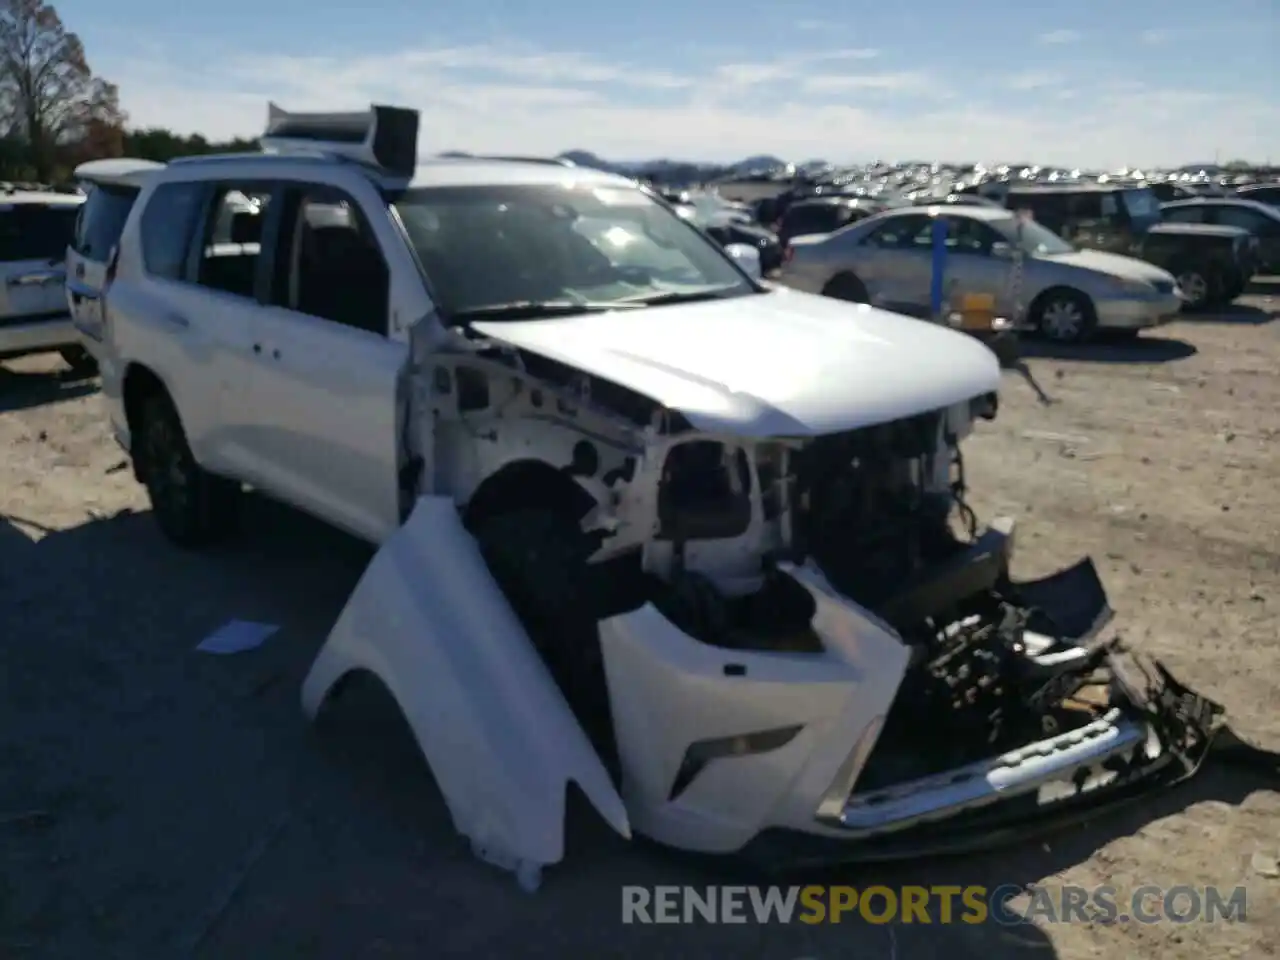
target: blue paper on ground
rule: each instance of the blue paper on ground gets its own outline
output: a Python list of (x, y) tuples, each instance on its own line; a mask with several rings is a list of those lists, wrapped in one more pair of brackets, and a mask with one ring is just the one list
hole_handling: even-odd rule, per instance
[(221, 655), (239, 653), (254, 649), (260, 646), (280, 628), (276, 625), (237, 620), (231, 620), (205, 638), (196, 649), (202, 652)]

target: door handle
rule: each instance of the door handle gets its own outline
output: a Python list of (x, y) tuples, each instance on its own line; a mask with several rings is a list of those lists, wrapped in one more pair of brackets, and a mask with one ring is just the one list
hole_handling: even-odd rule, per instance
[(180, 314), (172, 312), (160, 313), (160, 318), (166, 323), (170, 325), (185, 329), (190, 327), (190, 323), (188, 319)]

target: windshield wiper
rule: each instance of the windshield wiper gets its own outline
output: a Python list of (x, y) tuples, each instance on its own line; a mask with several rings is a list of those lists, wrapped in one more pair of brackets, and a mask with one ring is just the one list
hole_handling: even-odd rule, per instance
[(632, 302), (609, 302), (558, 300), (521, 300), (459, 309), (450, 313), (451, 319), (467, 321), (482, 320), (514, 320), (565, 317), (604, 312), (616, 309), (634, 308), (643, 305)]
[(691, 303), (721, 299), (738, 288), (734, 287), (719, 287), (711, 290), (687, 291), (671, 291), (626, 299), (623, 303), (635, 306), (647, 306)]

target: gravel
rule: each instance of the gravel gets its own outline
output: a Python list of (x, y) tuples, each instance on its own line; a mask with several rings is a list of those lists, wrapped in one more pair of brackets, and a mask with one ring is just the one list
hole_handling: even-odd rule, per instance
[[(304, 722), (297, 699), (301, 678), (372, 552), (368, 548), (276, 504), (253, 499), (242, 537), (209, 555), (182, 554), (162, 542), (120, 451), (111, 442), (94, 384), (67, 381), (57, 359), (29, 358), (0, 366), (0, 751), (0, 958), (418, 958), (425, 955), (824, 958), (883, 957), (1040, 958), (1275, 956), (1280, 940), (1276, 782), (1218, 767), (1177, 790), (1038, 843), (966, 859), (825, 872), (802, 882), (1044, 884), (1247, 885), (1247, 924), (869, 925), (623, 926), (620, 885), (746, 882), (731, 871), (639, 843), (628, 845), (585, 816), (573, 816), (570, 854), (534, 896), (470, 858), (395, 708), (374, 689), (355, 689), (313, 729)], [(978, 514), (1018, 516), (1017, 572), (1040, 575), (1090, 553), (1100, 567), (1127, 639), (1164, 659), (1181, 679), (1228, 706), (1239, 733), (1280, 750), (1280, 720), (1274, 708), (1280, 636), (1280, 301), (1259, 295), (1216, 317), (1174, 324), (1129, 343), (1032, 356), (1028, 370), (1052, 401), (1045, 405), (1018, 373), (1008, 373), (999, 418), (971, 440), (966, 463)], [(219, 658), (193, 650), (209, 632), (233, 617), (280, 625), (257, 651)]]

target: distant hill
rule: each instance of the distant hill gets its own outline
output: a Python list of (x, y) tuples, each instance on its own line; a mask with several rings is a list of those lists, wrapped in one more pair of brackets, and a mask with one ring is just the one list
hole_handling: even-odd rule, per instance
[(767, 171), (785, 167), (786, 162), (776, 157), (766, 155), (750, 157), (731, 164), (710, 164), (670, 159), (658, 159), (639, 161), (607, 161), (590, 151), (574, 149), (561, 152), (558, 157), (569, 160), (577, 165), (632, 176), (643, 177), (662, 182), (675, 183), (697, 182), (750, 173)]

